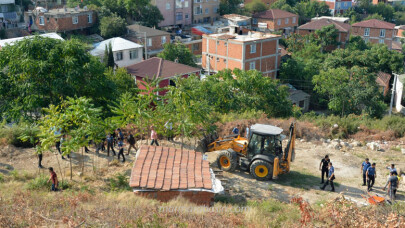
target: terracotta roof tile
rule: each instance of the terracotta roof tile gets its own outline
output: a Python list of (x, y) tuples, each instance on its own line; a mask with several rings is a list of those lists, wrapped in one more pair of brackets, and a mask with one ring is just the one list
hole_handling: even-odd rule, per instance
[(172, 190), (196, 188), (212, 189), (211, 175), (208, 161), (202, 159), (203, 154), (202, 153), (189, 150), (183, 150), (183, 152), (179, 149), (164, 147), (142, 146), (136, 159), (131, 175), (130, 186), (136, 188), (160, 190)]
[(387, 73), (383, 72), (380, 71), (377, 75), (376, 82), (381, 86), (386, 86), (389, 82), (391, 78), (391, 75)]
[(395, 24), (394, 24), (387, 22), (375, 19), (371, 19), (369, 20), (363, 21), (353, 24), (352, 23), (352, 27), (366, 27), (371, 28), (388, 29), (393, 29), (395, 28)]
[(156, 57), (154, 57), (143, 61), (139, 63), (128, 66), (126, 68), (129, 74), (140, 77), (145, 78), (153, 79), (154, 77), (163, 78), (168, 78), (177, 76), (190, 74), (200, 72), (201, 69), (163, 59)]
[(299, 30), (318, 30), (324, 27), (332, 24), (336, 26), (334, 27), (340, 31), (340, 32), (344, 32), (346, 33), (350, 31), (350, 25), (345, 23), (340, 22), (329, 19), (318, 19), (320, 20), (315, 20), (307, 23), (298, 27)]
[(273, 19), (271, 20), (277, 19), (293, 17), (298, 17), (298, 15), (291, 13), (290, 12), (278, 9), (272, 9), (265, 11), (254, 14), (253, 17), (254, 18)]

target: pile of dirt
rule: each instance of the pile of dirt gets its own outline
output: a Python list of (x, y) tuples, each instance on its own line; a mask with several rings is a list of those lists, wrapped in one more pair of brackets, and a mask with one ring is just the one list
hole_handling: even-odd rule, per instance
[(396, 136), (394, 131), (390, 130), (387, 131), (373, 130), (363, 127), (362, 127), (360, 131), (359, 131), (355, 134), (350, 136), (350, 138), (360, 141), (394, 141), (396, 140)]

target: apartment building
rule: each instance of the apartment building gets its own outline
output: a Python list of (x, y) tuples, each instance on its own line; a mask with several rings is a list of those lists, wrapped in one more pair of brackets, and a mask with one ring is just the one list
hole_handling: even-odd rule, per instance
[(342, 14), (345, 11), (352, 7), (352, 1), (350, 0), (317, 0), (320, 2), (325, 2), (328, 6), (332, 15), (338, 14)]
[(283, 10), (277, 9), (271, 9), (266, 11), (260, 12), (253, 15), (252, 23), (252, 27), (256, 28), (261, 31), (268, 31), (266, 30), (275, 31), (281, 31), (287, 35), (294, 32), (298, 25), (298, 15)]
[(219, 18), (219, 6), (220, 0), (194, 0), (193, 3), (193, 22), (194, 24), (201, 23), (210, 23), (218, 20)]
[(164, 20), (159, 23), (159, 27), (176, 26), (182, 27), (192, 24), (192, 0), (151, 0), (151, 4), (156, 5), (159, 10), (163, 16)]
[(31, 11), (31, 10), (25, 13), (26, 21), (28, 21), (29, 27), (32, 31), (51, 32), (62, 32), (81, 31), (86, 30), (90, 28), (96, 24), (97, 20), (97, 16), (95, 11), (87, 9), (87, 7), (81, 8), (78, 7), (74, 8), (63, 8), (47, 10), (41, 7)]
[(351, 32), (353, 36), (361, 36), (365, 42), (378, 43), (387, 45), (389, 49), (392, 49), (392, 43), (394, 39), (396, 34), (395, 29), (395, 24), (390, 23), (383, 21), (375, 19), (363, 21), (353, 24), (352, 25), (352, 30)]
[(19, 7), (15, 5), (15, 0), (1, 0), (0, 3), (0, 29), (4, 29), (17, 27), (17, 24), (19, 20), (17, 13), (17, 7)]
[[(298, 27), (297, 29), (297, 33), (304, 36), (314, 32), (323, 28), (330, 25), (334, 25), (338, 32), (337, 42), (341, 43), (337, 46), (337, 48), (344, 48), (350, 37), (350, 28), (351, 28), (350, 24), (340, 22), (329, 19), (319, 19), (317, 20), (313, 20), (305, 24)], [(328, 50), (332, 50), (336, 48), (336, 47), (328, 47), (326, 49)]]
[(261, 71), (263, 75), (275, 78), (279, 69), (280, 60), (279, 43), (281, 36), (272, 34), (266, 34), (258, 32), (250, 32), (246, 35), (239, 35), (232, 32), (226, 33), (203, 35), (202, 50), (202, 66), (208, 73), (217, 72), (226, 69), (230, 69), (232, 70), (236, 68), (244, 70), (256, 70)]
[(135, 24), (127, 26), (128, 33), (125, 37), (129, 40), (142, 45), (147, 49), (147, 58), (155, 56), (159, 53), (163, 51), (164, 47), (162, 46), (165, 44), (170, 43), (170, 33), (160, 30), (144, 26), (138, 24)]

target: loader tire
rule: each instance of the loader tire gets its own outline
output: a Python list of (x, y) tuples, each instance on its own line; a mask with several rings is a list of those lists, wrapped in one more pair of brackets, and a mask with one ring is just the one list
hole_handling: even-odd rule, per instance
[(237, 155), (235, 151), (224, 150), (224, 151), (219, 152), (218, 159), (217, 157), (217, 162), (218, 168), (225, 171), (232, 172), (236, 169), (238, 163), (237, 159)]
[(262, 181), (271, 179), (273, 174), (273, 165), (270, 163), (263, 160), (257, 160), (253, 162), (250, 167), (250, 174), (256, 179)]

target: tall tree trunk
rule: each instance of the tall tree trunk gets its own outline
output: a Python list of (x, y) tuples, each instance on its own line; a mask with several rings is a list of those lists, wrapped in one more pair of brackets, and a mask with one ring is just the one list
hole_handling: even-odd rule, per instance
[(84, 159), (84, 149), (82, 146), (82, 174), (84, 174), (84, 164), (85, 166), (84, 162), (85, 164)]
[(55, 154), (56, 159), (58, 164), (59, 170), (61, 174), (61, 177), (63, 183), (64, 176), (62, 172), (58, 157), (58, 156), (59, 155)]
[(72, 180), (73, 173), (72, 164), (72, 160), (71, 156), (69, 156), (70, 166), (70, 180)]

